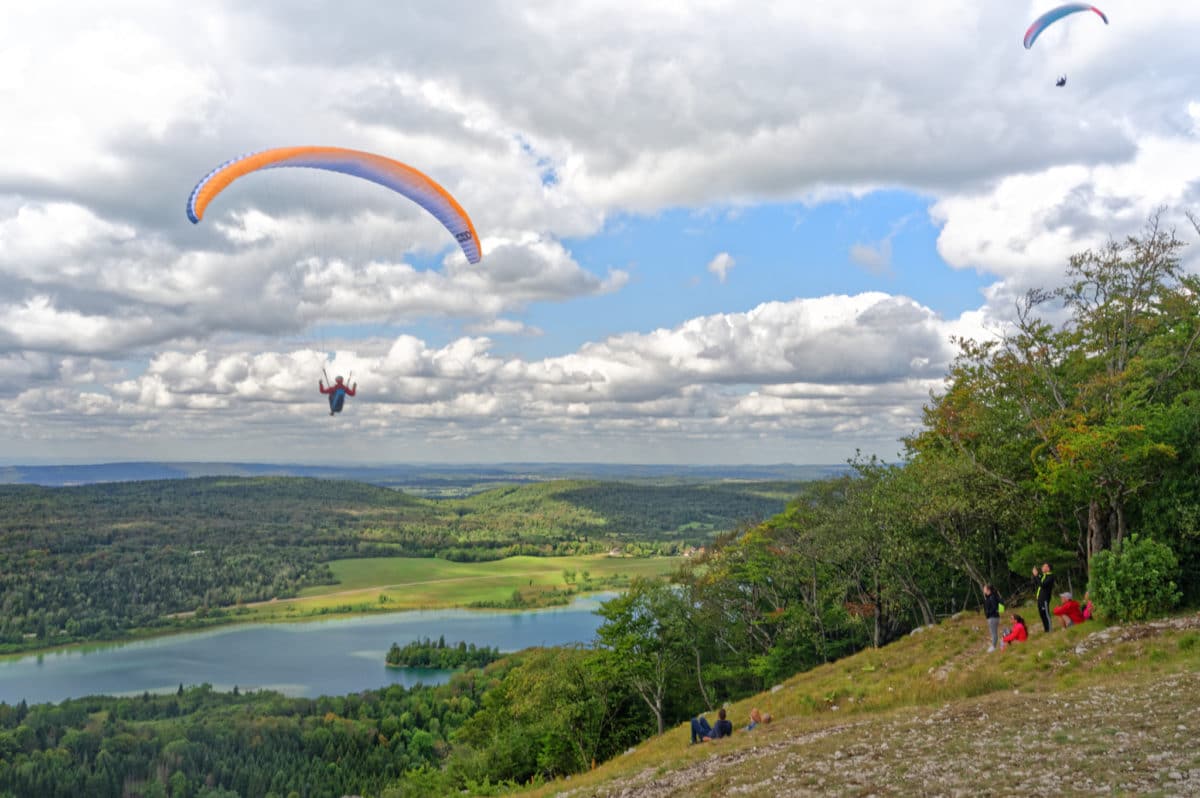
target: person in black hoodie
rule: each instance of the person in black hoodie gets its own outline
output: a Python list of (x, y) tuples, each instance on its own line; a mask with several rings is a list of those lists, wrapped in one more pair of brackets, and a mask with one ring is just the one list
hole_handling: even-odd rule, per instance
[(998, 645), (999, 639), (1000, 607), (1000, 597), (991, 584), (985, 584), (983, 588), (984, 600), (983, 606), (985, 618), (987, 622), (991, 642), (988, 649), (989, 653), (994, 651)]
[(1040, 575), (1037, 568), (1033, 567), (1033, 583), (1036, 590), (1036, 600), (1038, 611), (1044, 626), (1044, 631), (1048, 633), (1052, 629), (1050, 609), (1049, 605), (1053, 593), (1055, 578), (1048, 563), (1042, 563)]
[(718, 715), (718, 720), (715, 727), (710, 727), (706, 718), (702, 714), (691, 720), (692, 743), (704, 742), (730, 736), (733, 732), (732, 722), (727, 719), (726, 709), (720, 708)]

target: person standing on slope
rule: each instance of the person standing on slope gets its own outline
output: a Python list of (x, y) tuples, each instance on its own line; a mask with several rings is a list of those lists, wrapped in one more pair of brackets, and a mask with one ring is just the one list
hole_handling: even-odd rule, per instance
[(1042, 563), (1040, 575), (1037, 568), (1033, 567), (1033, 583), (1036, 589), (1036, 600), (1038, 611), (1044, 627), (1044, 631), (1048, 633), (1052, 630), (1050, 603), (1053, 593), (1055, 578), (1048, 563)]
[(1000, 606), (1000, 597), (991, 584), (985, 584), (983, 588), (984, 600), (983, 608), (985, 617), (990, 635), (990, 645), (988, 649), (989, 654), (995, 650), (999, 642)]

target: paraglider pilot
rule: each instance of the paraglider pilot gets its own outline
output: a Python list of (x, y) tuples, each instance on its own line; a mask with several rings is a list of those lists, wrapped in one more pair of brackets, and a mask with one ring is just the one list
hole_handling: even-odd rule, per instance
[(346, 395), (352, 397), (356, 395), (356, 383), (346, 385), (343, 380), (343, 376), (335, 376), (335, 383), (326, 387), (322, 380), (318, 381), (319, 391), (329, 396), (330, 416), (342, 411)]
[(1067, 81), (1067, 77), (1064, 75), (1060, 75), (1057, 79), (1055, 85), (1058, 87), (1062, 87), (1066, 85)]

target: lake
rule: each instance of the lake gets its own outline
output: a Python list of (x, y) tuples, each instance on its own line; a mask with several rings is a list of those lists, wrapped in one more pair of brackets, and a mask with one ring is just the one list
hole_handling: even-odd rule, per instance
[(441, 683), (449, 679), (449, 671), (387, 668), (383, 660), (390, 644), (444, 636), (448, 645), (463, 641), (508, 652), (530, 647), (590, 642), (601, 620), (593, 611), (613, 594), (580, 598), (567, 607), (515, 612), (456, 610), (415, 611), (311, 622), (242, 625), (140, 641), (32, 655), (0, 663), (0, 701), (8, 704), (53, 702), (94, 694), (123, 695), (175, 691), (181, 683), (186, 686), (208, 683), (219, 690), (271, 689), (293, 696), (339, 695), (396, 684)]

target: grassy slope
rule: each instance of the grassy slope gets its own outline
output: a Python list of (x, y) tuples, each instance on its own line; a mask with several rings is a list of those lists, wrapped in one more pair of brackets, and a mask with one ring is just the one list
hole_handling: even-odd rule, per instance
[[(677, 727), (588, 774), (529, 791), (533, 796), (641, 796), (943, 794), (1023, 795), (1115, 793), (1181, 795), (1200, 794), (1200, 711), (1200, 613), (1147, 624), (1106, 628), (1096, 622), (1046, 636), (1036, 631), (1029, 643), (987, 655), (982, 618), (955, 618), (878, 650), (870, 650), (796, 676), (771, 691), (729, 707), (737, 730), (730, 740), (689, 747), (687, 726)], [(777, 722), (751, 732), (743, 731), (752, 705), (774, 714)]]

